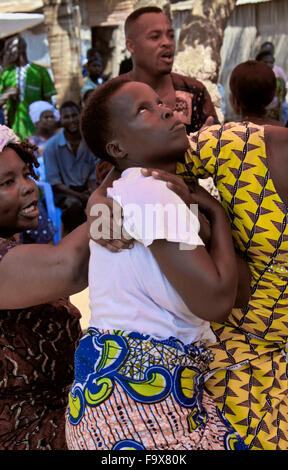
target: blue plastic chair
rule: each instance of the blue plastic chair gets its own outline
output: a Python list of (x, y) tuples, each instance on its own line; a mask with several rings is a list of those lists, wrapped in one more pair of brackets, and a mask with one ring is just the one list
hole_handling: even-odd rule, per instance
[(40, 165), (37, 169), (36, 166), (34, 169), (36, 174), (38, 175), (40, 181), (46, 181), (46, 174), (45, 170), (44, 159), (43, 157), (39, 157), (37, 160)]
[(54, 236), (54, 243), (57, 244), (61, 239), (61, 216), (62, 212), (61, 209), (56, 206), (54, 202), (54, 197), (52, 187), (50, 183), (45, 181), (36, 181), (37, 186), (43, 191), (48, 216), (55, 225), (57, 230)]

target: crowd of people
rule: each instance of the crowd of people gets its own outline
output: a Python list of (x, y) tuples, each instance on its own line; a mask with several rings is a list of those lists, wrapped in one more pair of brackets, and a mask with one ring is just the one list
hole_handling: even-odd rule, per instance
[[(287, 398), (288, 214), (287, 158), (288, 136), (282, 106), (285, 101), (287, 76), (275, 63), (273, 43), (263, 43), (255, 59), (236, 65), (230, 76), (230, 101), (239, 121), (220, 123), (207, 88), (195, 78), (172, 73), (175, 50), (174, 31), (168, 18), (159, 7), (142, 7), (130, 14), (125, 23), (126, 47), (132, 57), (115, 79), (102, 77), (103, 59), (93, 47), (87, 54), (87, 76), (78, 103), (66, 100), (57, 110), (52, 98), (56, 91), (47, 70), (27, 61), (26, 42), (18, 35), (6, 40), (0, 82), (0, 102), (6, 122), (0, 126), (0, 441), (0, 450), (288, 450)], [(62, 240), (56, 245), (52, 242), (55, 231), (37, 183), (38, 178), (51, 184), (55, 204), (62, 210)], [(79, 311), (69, 302), (69, 296), (89, 286), (91, 316), (88, 331), (81, 332)], [(199, 184), (200, 179), (212, 177), (219, 194), (219, 201)], [(164, 207), (151, 217), (146, 208)]]

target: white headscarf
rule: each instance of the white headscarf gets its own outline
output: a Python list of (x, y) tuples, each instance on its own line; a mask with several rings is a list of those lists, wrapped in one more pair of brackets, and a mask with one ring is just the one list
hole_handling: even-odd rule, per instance
[(60, 120), (60, 115), (58, 110), (50, 103), (46, 101), (36, 101), (29, 105), (29, 115), (33, 123), (34, 124), (40, 121), (41, 114), (45, 111), (49, 110), (53, 111), (54, 116), (56, 121)]
[(16, 143), (14, 144), (20, 143), (20, 141), (16, 134), (15, 134), (13, 130), (8, 127), (4, 125), (0, 125), (0, 152), (2, 152), (5, 147), (10, 143)]

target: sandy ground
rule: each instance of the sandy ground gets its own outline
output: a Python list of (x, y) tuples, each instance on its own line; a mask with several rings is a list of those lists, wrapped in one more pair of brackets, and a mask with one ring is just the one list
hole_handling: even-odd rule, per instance
[(81, 292), (74, 295), (70, 297), (70, 302), (76, 306), (79, 310), (81, 313), (82, 317), (80, 322), (83, 330), (87, 329), (89, 325), (90, 316), (89, 299), (88, 292), (88, 288)]

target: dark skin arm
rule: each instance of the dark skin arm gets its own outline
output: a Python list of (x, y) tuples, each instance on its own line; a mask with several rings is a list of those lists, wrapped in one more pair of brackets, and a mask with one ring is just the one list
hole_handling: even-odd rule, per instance
[[(208, 216), (211, 221), (211, 236), (209, 253), (203, 245), (188, 251), (180, 251), (178, 243), (171, 243), (164, 240), (155, 240), (150, 248), (162, 271), (181, 296), (189, 308), (199, 317), (209, 321), (224, 321), (230, 313), (236, 297), (237, 283), (237, 268), (236, 261), (229, 224), (225, 212), (215, 199), (211, 198), (213, 203), (207, 203), (206, 199), (198, 195), (192, 199), (188, 189), (189, 203), (201, 203), (202, 208), (206, 210)], [(106, 190), (119, 175), (113, 171), (107, 177), (104, 184), (91, 196), (87, 208), (90, 213), (94, 203), (107, 203)], [(209, 292), (208, 296), (203, 297), (202, 292)]]
[(96, 188), (97, 186), (97, 181), (95, 180), (89, 180), (87, 183), (87, 189), (90, 196)]
[(68, 196), (73, 196), (81, 200), (85, 205), (87, 202), (89, 197), (89, 193), (85, 191), (85, 192), (80, 193), (80, 192), (75, 191), (67, 186), (63, 184), (56, 184), (58, 185), (53, 185), (53, 189), (67, 195)]
[[(86, 212), (89, 229), (89, 233), (92, 239), (93, 239), (100, 245), (106, 248), (112, 252), (118, 252), (125, 248), (131, 248), (133, 245), (133, 241), (123, 229), (121, 216), (122, 212), (121, 207), (118, 205), (117, 215), (113, 213), (113, 201), (111, 198), (107, 198), (107, 188), (112, 187), (114, 181), (118, 179), (122, 175), (117, 169), (113, 168), (108, 174), (101, 184), (91, 195), (87, 203)], [(110, 233), (110, 239), (97, 239), (93, 238), (91, 228), (94, 221), (101, 216), (105, 227), (102, 229)], [(95, 206), (102, 204), (108, 206), (111, 213), (105, 221), (103, 215)], [(120, 219), (116, 219), (118, 215), (120, 215)], [(118, 204), (114, 202), (114, 204)]]
[[(111, 216), (107, 222), (110, 227), (112, 226), (113, 213), (112, 200), (106, 197), (107, 188), (113, 184), (113, 181), (120, 177), (120, 172), (113, 168), (101, 185), (91, 196), (88, 202), (86, 211), (88, 215), (88, 225), (91, 226), (96, 216), (89, 215), (94, 204), (107, 204), (110, 208)], [(250, 284), (251, 274), (247, 263), (242, 258), (240, 254), (236, 253), (236, 259), (238, 271), (238, 284), (234, 307), (242, 308), (246, 306), (250, 296)], [(185, 184), (183, 180), (175, 175), (158, 170), (148, 169), (141, 169), (144, 176), (151, 176), (167, 181), (167, 186), (172, 190), (177, 193), (182, 200), (187, 204), (193, 203), (191, 196), (189, 187)], [(121, 220), (119, 223), (119, 236), (117, 240), (113, 239), (114, 234), (111, 230), (111, 239), (96, 239), (97, 243), (113, 252), (117, 252), (133, 246), (133, 241), (127, 238), (121, 236)], [(199, 210), (198, 215), (200, 223), (200, 230), (199, 235), (210, 252), (211, 227), (210, 223), (204, 213)]]
[(237, 265), (229, 222), (225, 212), (219, 203), (202, 188), (198, 187), (190, 199), (191, 203), (197, 203), (209, 221), (211, 228), (211, 235), (209, 252), (203, 245), (191, 250), (185, 251), (179, 249), (179, 244), (167, 242), (166, 240), (155, 240), (150, 248), (161, 270), (185, 302), (189, 309), (195, 314), (204, 320), (221, 322), (225, 321), (232, 309), (236, 298), (238, 280)]
[[(167, 186), (177, 194), (185, 203), (189, 205), (191, 196), (190, 191), (192, 191), (192, 199), (194, 190), (194, 196), (196, 191), (199, 185), (192, 184), (189, 188), (182, 179), (177, 176), (161, 170), (146, 169), (142, 169), (143, 176), (153, 176), (154, 178), (163, 180), (167, 182)], [(241, 254), (236, 251), (236, 256), (238, 276), (238, 282), (237, 293), (234, 305), (237, 308), (242, 308), (246, 306), (249, 300), (251, 293), (251, 273), (247, 262), (243, 259)], [(200, 225), (200, 230), (199, 234), (209, 251), (211, 232), (210, 224), (205, 215), (200, 210), (198, 214)]]
[(87, 233), (87, 225), (83, 224), (61, 240), (58, 245), (22, 244), (8, 251), (0, 263), (0, 309), (11, 309), (24, 308), (54, 301), (60, 298), (67, 297), (80, 291), (87, 287), (88, 277), (89, 247)]
[(19, 89), (15, 87), (10, 87), (5, 90), (5, 91), (0, 97), (0, 107), (2, 107), (6, 102), (9, 98), (13, 98), (13, 97), (17, 98), (19, 93)]

